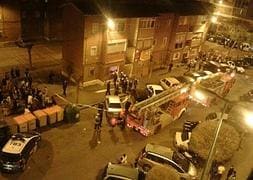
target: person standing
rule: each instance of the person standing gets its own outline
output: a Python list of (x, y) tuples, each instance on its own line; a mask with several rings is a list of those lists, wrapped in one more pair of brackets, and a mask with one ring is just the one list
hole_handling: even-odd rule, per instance
[(168, 66), (168, 73), (170, 73), (171, 72), (173, 67), (173, 63), (171, 61), (170, 64)]
[(63, 94), (66, 98), (66, 92), (68, 84), (67, 80), (65, 79), (64, 79), (62, 84), (63, 90)]
[(95, 128), (94, 126), (95, 133), (94, 131), (96, 139), (98, 144), (102, 143), (101, 142), (101, 122), (98, 112), (97, 115), (95, 117)]
[(106, 85), (107, 87), (106, 91), (106, 95), (110, 95), (111, 94), (110, 91), (110, 81), (107, 81)]
[(230, 180), (235, 179), (236, 175), (236, 172), (233, 166), (232, 165), (228, 171), (227, 175), (226, 180)]
[(15, 71), (15, 75), (18, 79), (20, 76), (20, 71), (18, 67), (16, 67)]

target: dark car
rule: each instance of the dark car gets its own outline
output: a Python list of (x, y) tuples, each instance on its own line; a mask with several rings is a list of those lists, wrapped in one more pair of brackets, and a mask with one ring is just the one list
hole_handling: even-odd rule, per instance
[(242, 59), (237, 59), (239, 60), (234, 60), (236, 66), (243, 67), (244, 68), (248, 68), (249, 67), (249, 63), (246, 61)]
[(240, 100), (243, 101), (253, 102), (253, 89), (249, 91), (248, 92), (241, 96), (240, 95)]
[(0, 158), (2, 171), (7, 172), (12, 172), (23, 171), (26, 169), (26, 165), (31, 155), (37, 150), (38, 144), (41, 139), (41, 137), (39, 133), (35, 132), (28, 132), (26, 133), (20, 133), (14, 134), (4, 146), (1, 151)]
[(194, 82), (195, 80), (193, 78), (186, 76), (177, 76), (173, 78), (177, 79), (180, 83), (185, 84), (190, 84)]

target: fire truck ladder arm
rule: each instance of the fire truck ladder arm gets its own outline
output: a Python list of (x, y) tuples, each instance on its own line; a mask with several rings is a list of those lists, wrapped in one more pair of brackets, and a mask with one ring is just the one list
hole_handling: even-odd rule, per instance
[(177, 96), (181, 94), (181, 90), (187, 88), (189, 88), (189, 85), (186, 85), (176, 90), (172, 90), (170, 89), (163, 92), (157, 95), (145, 100), (134, 105), (134, 108), (137, 110), (141, 111), (152, 106), (159, 106), (168, 102)]

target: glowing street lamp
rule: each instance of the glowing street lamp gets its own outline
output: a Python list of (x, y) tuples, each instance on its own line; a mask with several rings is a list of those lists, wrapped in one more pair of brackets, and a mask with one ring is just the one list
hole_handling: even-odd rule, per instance
[(107, 27), (112, 30), (116, 29), (115, 28), (115, 24), (113, 20), (112, 19), (108, 19), (107, 22)]
[(213, 23), (217, 23), (217, 21), (218, 17), (216, 16), (212, 16), (211, 19), (212, 24)]
[(252, 128), (253, 128), (253, 113), (248, 112), (246, 113), (245, 114), (245, 121), (248, 126)]

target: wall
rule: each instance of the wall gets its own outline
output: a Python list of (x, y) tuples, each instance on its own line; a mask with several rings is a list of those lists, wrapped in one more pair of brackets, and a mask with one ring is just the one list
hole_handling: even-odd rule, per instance
[(19, 38), (20, 38), (21, 25), (20, 22), (20, 12), (19, 8), (18, 3), (15, 3), (15, 1), (11, 1), (13, 2), (4, 3), (0, 5), (0, 23), (2, 23), (2, 27), (0, 25), (0, 27), (2, 30), (2, 36), (0, 36), (0, 41), (15, 41)]
[(84, 30), (84, 18), (81, 11), (80, 11), (75, 7), (70, 4), (64, 7), (63, 12), (63, 29), (64, 27), (63, 36), (63, 40), (64, 38), (62, 52), (63, 53), (64, 71), (68, 73), (68, 74), (72, 74), (75, 79), (79, 79), (79, 77), (83, 75), (83, 52)]
[[(166, 67), (169, 63), (168, 49), (171, 37), (171, 36), (173, 21), (174, 16), (171, 14), (164, 14), (162, 15), (156, 19), (156, 26), (154, 36), (155, 42), (154, 46), (153, 53), (152, 52), (153, 59), (152, 63), (153, 69), (161, 68), (162, 67)], [(164, 41), (167, 37), (166, 43), (164, 45)]]

